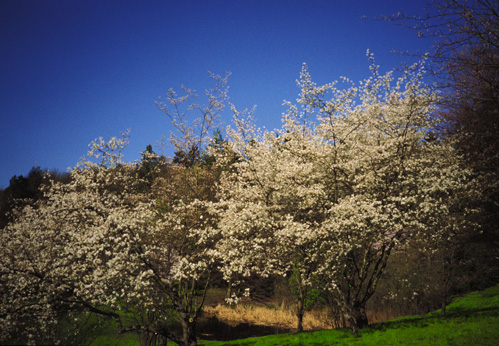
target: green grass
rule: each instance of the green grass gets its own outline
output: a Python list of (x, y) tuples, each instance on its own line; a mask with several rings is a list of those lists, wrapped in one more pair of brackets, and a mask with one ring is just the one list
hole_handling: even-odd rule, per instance
[[(129, 333), (119, 334), (117, 325), (115, 321), (111, 319), (100, 319), (95, 315), (91, 315), (95, 319), (91, 321), (91, 324), (98, 324), (99, 326), (97, 332), (99, 333), (91, 341), (89, 345), (94, 346), (139, 346), (139, 338), (138, 334), (134, 333)], [(122, 314), (122, 312), (117, 312)]]
[[(447, 315), (442, 317), (440, 310), (422, 316), (408, 316), (372, 325), (360, 331), (358, 335), (354, 335), (347, 329), (284, 334), (238, 340), (227, 342), (198, 340), (200, 345), (209, 346), (259, 346), (326, 345), (473, 345), (499, 345), (499, 285), (480, 292), (474, 292), (457, 299), (447, 307)], [(96, 341), (91, 345), (138, 345), (138, 338), (133, 339), (111, 340), (101, 339)], [(119, 343), (109, 343), (115, 341)]]

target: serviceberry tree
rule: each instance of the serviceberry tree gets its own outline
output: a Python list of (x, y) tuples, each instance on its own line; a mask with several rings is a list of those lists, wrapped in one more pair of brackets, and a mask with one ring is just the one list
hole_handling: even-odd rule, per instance
[(391, 252), (406, 239), (432, 230), (430, 238), (440, 238), (448, 235), (443, 227), (437, 227), (441, 220), (452, 217), (446, 197), (464, 187), (468, 172), (461, 168), (459, 159), (451, 145), (443, 142), (427, 142), (425, 137), (434, 124), (433, 111), (439, 94), (423, 83), (424, 63), (415, 64), (395, 79), (394, 72), (380, 73), (371, 56), (372, 77), (356, 85), (344, 78), (347, 88), (339, 89), (336, 82), (320, 86), (313, 83), (305, 64), (298, 82), (301, 92), (296, 105), (288, 102), (289, 111), (283, 116), (283, 128), (274, 132), (258, 131), (244, 115), (236, 112), (236, 128), (229, 131), (232, 148), (241, 158), (223, 178), (220, 207), (222, 239), (219, 244), (224, 250), (225, 276), (278, 273), (284, 275), (293, 275), (298, 285), (298, 325), (300, 329), (305, 295), (310, 288), (319, 287), (328, 292), (354, 331), (367, 325), (366, 303), (374, 292)]

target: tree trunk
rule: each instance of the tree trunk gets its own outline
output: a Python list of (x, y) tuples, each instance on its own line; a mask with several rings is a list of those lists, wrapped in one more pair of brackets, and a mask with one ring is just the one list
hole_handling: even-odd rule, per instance
[(140, 345), (143, 346), (166, 346), (167, 344), (167, 338), (157, 333), (151, 332), (143, 332), (142, 334), (141, 332)]
[(355, 307), (343, 308), (343, 315), (346, 321), (350, 326), (352, 330), (353, 334), (357, 334), (359, 330), (367, 326), (368, 326), (368, 321), (364, 306), (353, 306)]
[(186, 314), (180, 314), (185, 316), (181, 316), (182, 332), (182, 338), (183, 346), (197, 346), (196, 331), (196, 323), (195, 319), (191, 318)]
[(228, 285), (226, 293), (226, 298), (231, 298), (232, 294), (232, 279), (230, 279), (228, 283)]
[(140, 334), (140, 346), (149, 346), (152, 344), (151, 339), (152, 336), (150, 332), (146, 331), (142, 331)]
[(442, 305), (441, 314), (443, 316), (447, 315), (446, 314), (447, 296), (447, 290), (445, 287), (444, 290), (441, 305)]
[(297, 327), (299, 332), (303, 331), (303, 322), (304, 308), (304, 304), (302, 301), (302, 299), (299, 299), (297, 306), (297, 313), (298, 325)]
[(167, 337), (151, 331), (142, 331), (140, 334), (140, 346), (166, 346), (167, 344)]

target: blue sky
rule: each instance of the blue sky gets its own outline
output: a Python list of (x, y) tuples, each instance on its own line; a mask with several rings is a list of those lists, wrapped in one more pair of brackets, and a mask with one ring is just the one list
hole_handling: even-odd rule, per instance
[[(89, 143), (97, 137), (111, 137), (131, 128), (131, 142), (125, 153), (125, 161), (137, 160), (148, 144), (155, 145), (172, 130), (167, 118), (154, 103), (171, 88), (179, 90), (181, 85), (200, 91), (211, 86), (208, 71), (219, 74), (231, 71), (229, 97), (238, 109), (257, 107), (255, 115), (259, 126), (272, 129), (280, 126), (280, 118), (285, 109), (281, 104), (284, 99), (294, 101), (299, 93), (296, 83), (303, 62), (307, 63), (313, 79), (318, 83), (326, 83), (344, 76), (357, 81), (369, 76), (367, 49), (373, 52), (382, 70), (392, 69), (409, 58), (390, 52), (412, 50), (427, 51), (431, 42), (418, 39), (415, 32), (383, 21), (372, 21), (361, 18), (393, 14), (401, 10), (410, 15), (423, 12), (423, 2), (411, 0), (328, 0), (268, 0), (264, 1), (238, 0), (171, 1), (167, 0), (0, 0), (0, 188), (6, 188), (12, 175), (26, 175), (33, 166), (64, 171), (74, 166), (87, 151)], [(228, 112), (221, 120), (230, 124), (231, 116)]]

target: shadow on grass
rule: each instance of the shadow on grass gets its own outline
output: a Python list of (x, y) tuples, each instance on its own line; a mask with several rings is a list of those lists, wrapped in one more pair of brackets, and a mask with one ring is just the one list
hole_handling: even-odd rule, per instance
[(225, 341), (270, 335), (290, 333), (291, 329), (283, 328), (276, 326), (267, 326), (253, 325), (246, 323), (242, 323), (232, 326), (221, 321), (214, 317), (202, 319), (198, 322), (197, 328), (198, 338), (206, 340), (212, 340)]

